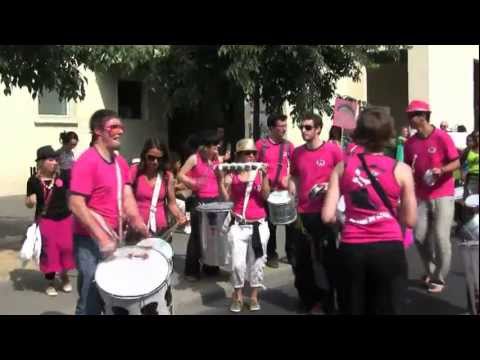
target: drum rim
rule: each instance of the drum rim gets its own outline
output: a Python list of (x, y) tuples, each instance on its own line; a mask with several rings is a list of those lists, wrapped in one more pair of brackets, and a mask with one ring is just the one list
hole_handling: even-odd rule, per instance
[[(142, 241), (150, 239), (159, 239), (166, 243), (169, 247), (172, 255), (170, 261), (167, 257), (167, 261), (173, 262), (173, 257), (175, 254), (173, 248), (168, 241), (167, 241), (160, 237), (150, 237), (142, 240), (135, 245), (136, 247)], [(148, 248), (150, 249), (158, 252), (164, 256), (165, 256), (161, 251), (157, 249), (152, 246), (152, 247)]]
[(199, 204), (196, 208), (195, 206), (195, 210), (199, 212), (213, 213), (230, 212), (233, 207), (233, 202), (214, 202), (217, 203), (222, 203), (229, 204), (228, 207), (230, 208), (220, 209), (205, 209), (200, 207), (207, 205), (212, 204), (214, 203), (203, 204)]
[[(287, 222), (272, 222), (272, 224), (277, 225), (288, 225), (296, 221), (298, 217), (298, 214), (296, 214), (293, 220), (291, 220)], [(272, 220), (270, 219), (269, 219), (270, 221)]]
[[(168, 281), (171, 276), (173, 272), (173, 261), (170, 261), (164, 254), (157, 250), (152, 248), (151, 250), (155, 251), (161, 255), (166, 260), (168, 267), (166, 279), (160, 283), (160, 285), (153, 290), (151, 292), (139, 295), (131, 295), (125, 296), (121, 295), (117, 295), (103, 289), (99, 284), (97, 280), (97, 271), (95, 271), (95, 278), (94, 276), (95, 283), (98, 289), (103, 292), (116, 299), (125, 300), (134, 300), (143, 298), (148, 297), (156, 293), (162, 289), (166, 285), (168, 285)], [(127, 246), (133, 248), (136, 246)]]

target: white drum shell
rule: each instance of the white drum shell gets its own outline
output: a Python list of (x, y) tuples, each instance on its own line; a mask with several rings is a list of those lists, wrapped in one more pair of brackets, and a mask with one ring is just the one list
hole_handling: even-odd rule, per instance
[(228, 247), (227, 234), (223, 230), (224, 223), (234, 203), (223, 203), (219, 202), (201, 205), (196, 209), (200, 215), (200, 237), (202, 252), (202, 263), (211, 266), (223, 266), (227, 265), (229, 248)]
[[(155, 307), (152, 304), (154, 310), (145, 314), (171, 315), (173, 312), (173, 298), (170, 285), (171, 274), (173, 270), (173, 265), (171, 259), (155, 249), (147, 249), (136, 246), (129, 246), (117, 250), (116, 256), (111, 257), (97, 266), (97, 270), (95, 276), (96, 284), (100, 295), (105, 304), (105, 314), (110, 315), (122, 314), (129, 315), (142, 315), (142, 308), (144, 311), (149, 304), (157, 303)], [(158, 279), (143, 287), (138, 287), (138, 281), (142, 274), (135, 274), (135, 262), (150, 261), (163, 264), (157, 267), (151, 267), (159, 270)], [(128, 253), (146, 253), (148, 254), (150, 260), (145, 260), (138, 258), (129, 259), (125, 257)], [(113, 265), (112, 261), (122, 262), (126, 267), (124, 274), (117, 274), (119, 263)], [(142, 267), (144, 272), (154, 273), (149, 266)], [(132, 270), (129, 274), (128, 267), (128, 261), (132, 261)], [(119, 282), (119, 278), (125, 280), (125, 282)], [(132, 288), (131, 292), (128, 288)]]
[(288, 194), (288, 191), (276, 191), (272, 192), (267, 200), (269, 212), (269, 219), (272, 224), (277, 225), (285, 225), (289, 224), (293, 222), (297, 219), (297, 212), (295, 202), (293, 198)]

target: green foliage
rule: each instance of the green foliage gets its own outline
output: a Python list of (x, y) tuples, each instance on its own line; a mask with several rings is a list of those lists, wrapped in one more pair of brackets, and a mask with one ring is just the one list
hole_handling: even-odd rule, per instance
[(61, 98), (78, 100), (85, 97), (85, 78), (79, 70), (82, 66), (97, 72), (113, 72), (122, 77), (134, 77), (142, 79), (152, 91), (164, 91), (169, 98), (172, 106), (194, 109), (211, 99), (208, 95), (213, 86), (221, 96), (215, 99), (226, 107), (239, 92), (252, 100), (256, 88), (260, 88), (260, 96), (269, 111), (279, 110), (286, 100), (292, 105), (294, 118), (306, 111), (317, 110), (331, 115), (330, 99), (335, 96), (337, 81), (344, 77), (359, 81), (363, 66), (374, 66), (381, 62), (398, 60), (402, 49), (407, 46), (387, 45), (188, 45), (98, 45), (66, 46), (0, 46), (0, 80), (5, 86), (4, 94), (10, 94), (12, 87), (26, 87), (34, 98), (45, 89), (57, 91)]

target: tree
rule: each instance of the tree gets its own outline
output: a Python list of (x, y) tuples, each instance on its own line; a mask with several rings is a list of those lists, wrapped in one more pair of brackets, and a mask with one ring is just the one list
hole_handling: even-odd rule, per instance
[(83, 100), (85, 96), (85, 84), (87, 80), (81, 72), (82, 67), (97, 71), (109, 71), (114, 70), (125, 74), (129, 74), (141, 71), (145, 71), (155, 64), (156, 60), (168, 53), (169, 46), (119, 46), (65, 46), (61, 45), (45, 46), (21, 46), (11, 45), (9, 46), (0, 46), (0, 82), (5, 85), (4, 94), (10, 96), (12, 87), (26, 87), (34, 99), (45, 90), (56, 91), (61, 99), (76, 100)]
[(296, 117), (303, 112), (315, 109), (322, 113), (332, 114), (332, 110), (329, 101), (335, 94), (337, 80), (346, 77), (358, 81), (363, 66), (374, 66), (381, 61), (394, 61), (400, 58), (400, 50), (408, 48), (404, 46), (379, 45), (375, 46), (365, 45), (320, 45), (314, 46), (290, 45), (257, 46), (225, 45), (219, 49), (219, 55), (229, 59), (228, 76), (234, 81), (240, 85), (247, 96), (253, 99), (255, 95), (255, 88), (259, 88), (261, 100), (265, 103), (268, 111), (278, 111), (286, 100), (293, 106), (292, 116)]
[[(85, 96), (84, 83), (87, 79), (78, 71), (82, 66), (99, 72), (113, 71), (122, 76), (134, 76), (142, 79), (153, 91), (164, 91), (170, 100), (171, 108), (197, 109), (210, 99), (207, 94), (214, 88), (219, 94), (215, 99), (227, 113), (233, 100), (239, 96), (244, 96), (251, 100), (262, 100), (266, 105), (268, 112), (279, 111), (286, 100), (293, 107), (292, 116), (296, 119), (300, 113), (316, 109), (321, 113), (332, 114), (332, 109), (329, 102), (335, 95), (337, 81), (345, 77), (358, 81), (363, 66), (372, 66), (385, 60), (394, 61), (400, 57), (400, 51), (408, 47), (397, 45), (208, 45), (87, 46), (0, 46), (0, 81), (5, 84), (5, 94), (9, 94), (13, 86), (26, 86), (34, 98), (45, 89), (56, 90), (61, 98), (80, 100)], [(256, 116), (258, 122), (258, 110)]]

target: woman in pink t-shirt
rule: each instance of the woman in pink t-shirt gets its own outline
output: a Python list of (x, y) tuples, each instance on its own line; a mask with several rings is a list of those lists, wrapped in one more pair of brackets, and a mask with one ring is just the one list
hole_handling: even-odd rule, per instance
[[(192, 204), (191, 219), (191, 233), (188, 241), (185, 265), (185, 275), (188, 281), (195, 281), (199, 279), (200, 275), (201, 244), (200, 233), (200, 214), (194, 209), (200, 204), (216, 202), (220, 201), (218, 181), (214, 168), (219, 164), (218, 155), (218, 150), (220, 139), (216, 131), (212, 130), (206, 130), (200, 134), (198, 151), (188, 158), (178, 174), (178, 179), (190, 189), (191, 189), (195, 196)], [(211, 266), (204, 264), (203, 269), (204, 273), (208, 275), (216, 275), (220, 270), (218, 266)]]
[[(345, 218), (338, 258), (339, 306), (341, 312), (347, 314), (398, 314), (401, 296), (406, 284), (407, 266), (403, 243), (401, 224), (413, 228), (416, 218), (416, 202), (412, 172), (409, 166), (384, 155), (382, 151), (385, 145), (394, 136), (393, 119), (383, 109), (371, 108), (364, 111), (360, 114), (353, 137), (355, 143), (364, 147), (365, 153), (350, 156), (338, 164), (331, 176), (325, 202), (322, 211), (323, 222), (335, 222), (337, 205), (340, 195), (344, 196), (346, 205)], [(383, 190), (385, 198), (381, 197), (372, 183), (365, 168), (365, 164)]]
[[(267, 244), (270, 234), (268, 224), (265, 219), (266, 215), (265, 203), (270, 191), (269, 181), (264, 168), (226, 174), (219, 172), (221, 189), (224, 198), (233, 202), (232, 212), (234, 217), (234, 222), (230, 227), (228, 234), (228, 242), (230, 247), (232, 260), (232, 273), (231, 280), (234, 291), (230, 308), (231, 312), (240, 312), (243, 307), (243, 288), (246, 279), (249, 283), (252, 290), (250, 301), (250, 311), (260, 311), (260, 305), (258, 301), (258, 291), (263, 285), (263, 269), (266, 259)], [(236, 156), (239, 162), (244, 163), (255, 162), (257, 151), (253, 139), (241, 139), (236, 145)]]
[[(177, 206), (174, 190), (174, 178), (172, 173), (169, 169), (169, 155), (168, 148), (156, 138), (151, 138), (146, 140), (140, 156), (140, 163), (133, 165), (130, 169), (130, 177), (139, 212), (145, 223), (148, 224), (149, 231), (155, 235), (160, 234), (165, 231), (168, 226), (168, 221), (166, 211), (166, 206), (179, 224), (184, 224), (186, 221), (185, 215), (181, 212)], [(155, 189), (158, 181), (159, 193), (156, 203), (152, 204)]]

